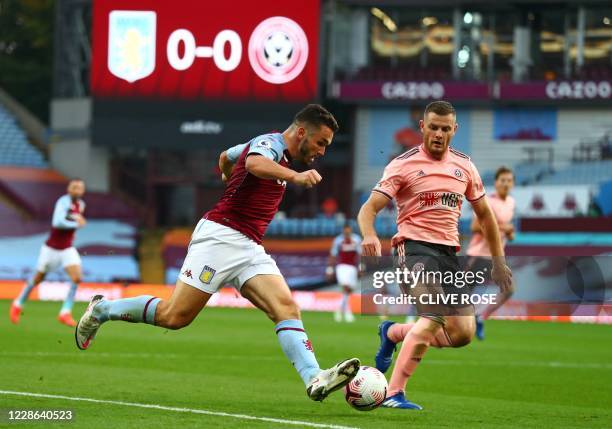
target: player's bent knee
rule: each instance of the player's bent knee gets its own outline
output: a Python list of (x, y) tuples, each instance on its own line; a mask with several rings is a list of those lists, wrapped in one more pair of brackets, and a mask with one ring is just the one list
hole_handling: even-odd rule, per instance
[(42, 282), (44, 279), (46, 275), (46, 273), (37, 272), (34, 278), (34, 284), (36, 284), (36, 285)]
[(462, 334), (453, 339), (452, 347), (457, 348), (463, 347), (471, 343), (473, 336), (473, 334), (469, 334), (465, 333), (467, 334)]
[(171, 330), (177, 330), (183, 328), (187, 326), (192, 322), (193, 318), (188, 317), (184, 315), (176, 314), (171, 314), (160, 320), (156, 320), (156, 324)]
[(474, 332), (475, 328), (473, 325), (467, 325), (449, 335), (452, 341), (452, 347), (457, 348), (463, 347), (471, 343), (474, 336)]
[(169, 308), (165, 301), (161, 301), (156, 312), (155, 323), (158, 326), (173, 330), (177, 330), (187, 326), (195, 319), (191, 315), (185, 312), (178, 312)]
[(281, 321), (292, 319), (300, 319), (301, 317), (299, 308), (293, 299), (287, 299), (281, 301), (273, 310), (272, 308), (271, 314), (268, 315), (273, 322), (278, 323)]
[(165, 320), (165, 322), (163, 326), (164, 327), (171, 330), (177, 330), (185, 327), (189, 325), (190, 324), (192, 320), (187, 319), (174, 316), (171, 317)]

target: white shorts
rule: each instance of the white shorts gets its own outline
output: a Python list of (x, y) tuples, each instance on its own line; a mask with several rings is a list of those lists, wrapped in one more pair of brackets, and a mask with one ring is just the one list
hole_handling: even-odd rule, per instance
[(247, 280), (257, 275), (264, 274), (269, 274), (282, 276), (274, 260), (266, 253), (264, 248), (234, 229), (219, 224), (209, 220), (202, 219), (197, 225), (192, 235), (187, 254), (179, 275), (179, 279), (189, 285), (208, 293), (213, 294), (220, 288), (229, 283), (239, 290)]
[(81, 265), (81, 259), (79, 254), (75, 247), (71, 247), (61, 250), (55, 249), (43, 244), (41, 247), (36, 268), (38, 272), (46, 273), (54, 270), (60, 267), (60, 266), (64, 268), (73, 265)]
[(357, 268), (353, 265), (345, 264), (338, 264), (336, 267), (336, 278), (339, 285), (343, 286), (347, 286), (352, 289), (356, 289), (358, 284), (358, 272)]

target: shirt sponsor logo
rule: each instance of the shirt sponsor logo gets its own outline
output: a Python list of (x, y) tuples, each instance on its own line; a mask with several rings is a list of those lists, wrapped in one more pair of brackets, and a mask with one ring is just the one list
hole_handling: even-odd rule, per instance
[(432, 207), (443, 206), (451, 208), (461, 208), (462, 198), (461, 194), (451, 193), (429, 192), (425, 192), (420, 194), (419, 195), (419, 207)]

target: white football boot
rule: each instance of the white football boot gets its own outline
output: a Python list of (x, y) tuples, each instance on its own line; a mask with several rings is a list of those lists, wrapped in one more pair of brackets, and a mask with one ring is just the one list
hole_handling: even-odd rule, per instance
[(331, 393), (347, 385), (356, 375), (360, 367), (360, 361), (357, 357), (351, 359), (345, 360), (328, 369), (322, 370), (308, 383), (306, 391), (308, 396), (315, 401), (322, 401)]
[(85, 312), (79, 321), (75, 329), (75, 338), (77, 347), (82, 350), (86, 350), (90, 345), (94, 338), (101, 324), (99, 320), (93, 316), (93, 309), (99, 302), (103, 300), (103, 295), (95, 295), (91, 300)]

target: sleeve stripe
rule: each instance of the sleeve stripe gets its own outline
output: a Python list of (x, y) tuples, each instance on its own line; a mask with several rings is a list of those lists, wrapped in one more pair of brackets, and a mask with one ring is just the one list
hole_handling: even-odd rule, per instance
[(466, 159), (470, 159), (469, 156), (455, 149), (451, 148), (449, 148), (450, 151), (459, 156)]
[(383, 195), (388, 198), (388, 199), (393, 200), (393, 197), (392, 197), (386, 193), (382, 191), (377, 189), (373, 189), (372, 192), (377, 192)]
[(419, 152), (419, 150), (418, 148), (414, 148), (407, 151), (395, 158), (397, 160), (405, 159)]
[(482, 195), (477, 198), (470, 200), (470, 199), (466, 197), (467, 200), (471, 203), (481, 199), (482, 198), (487, 194), (485, 193), (482, 194)]

